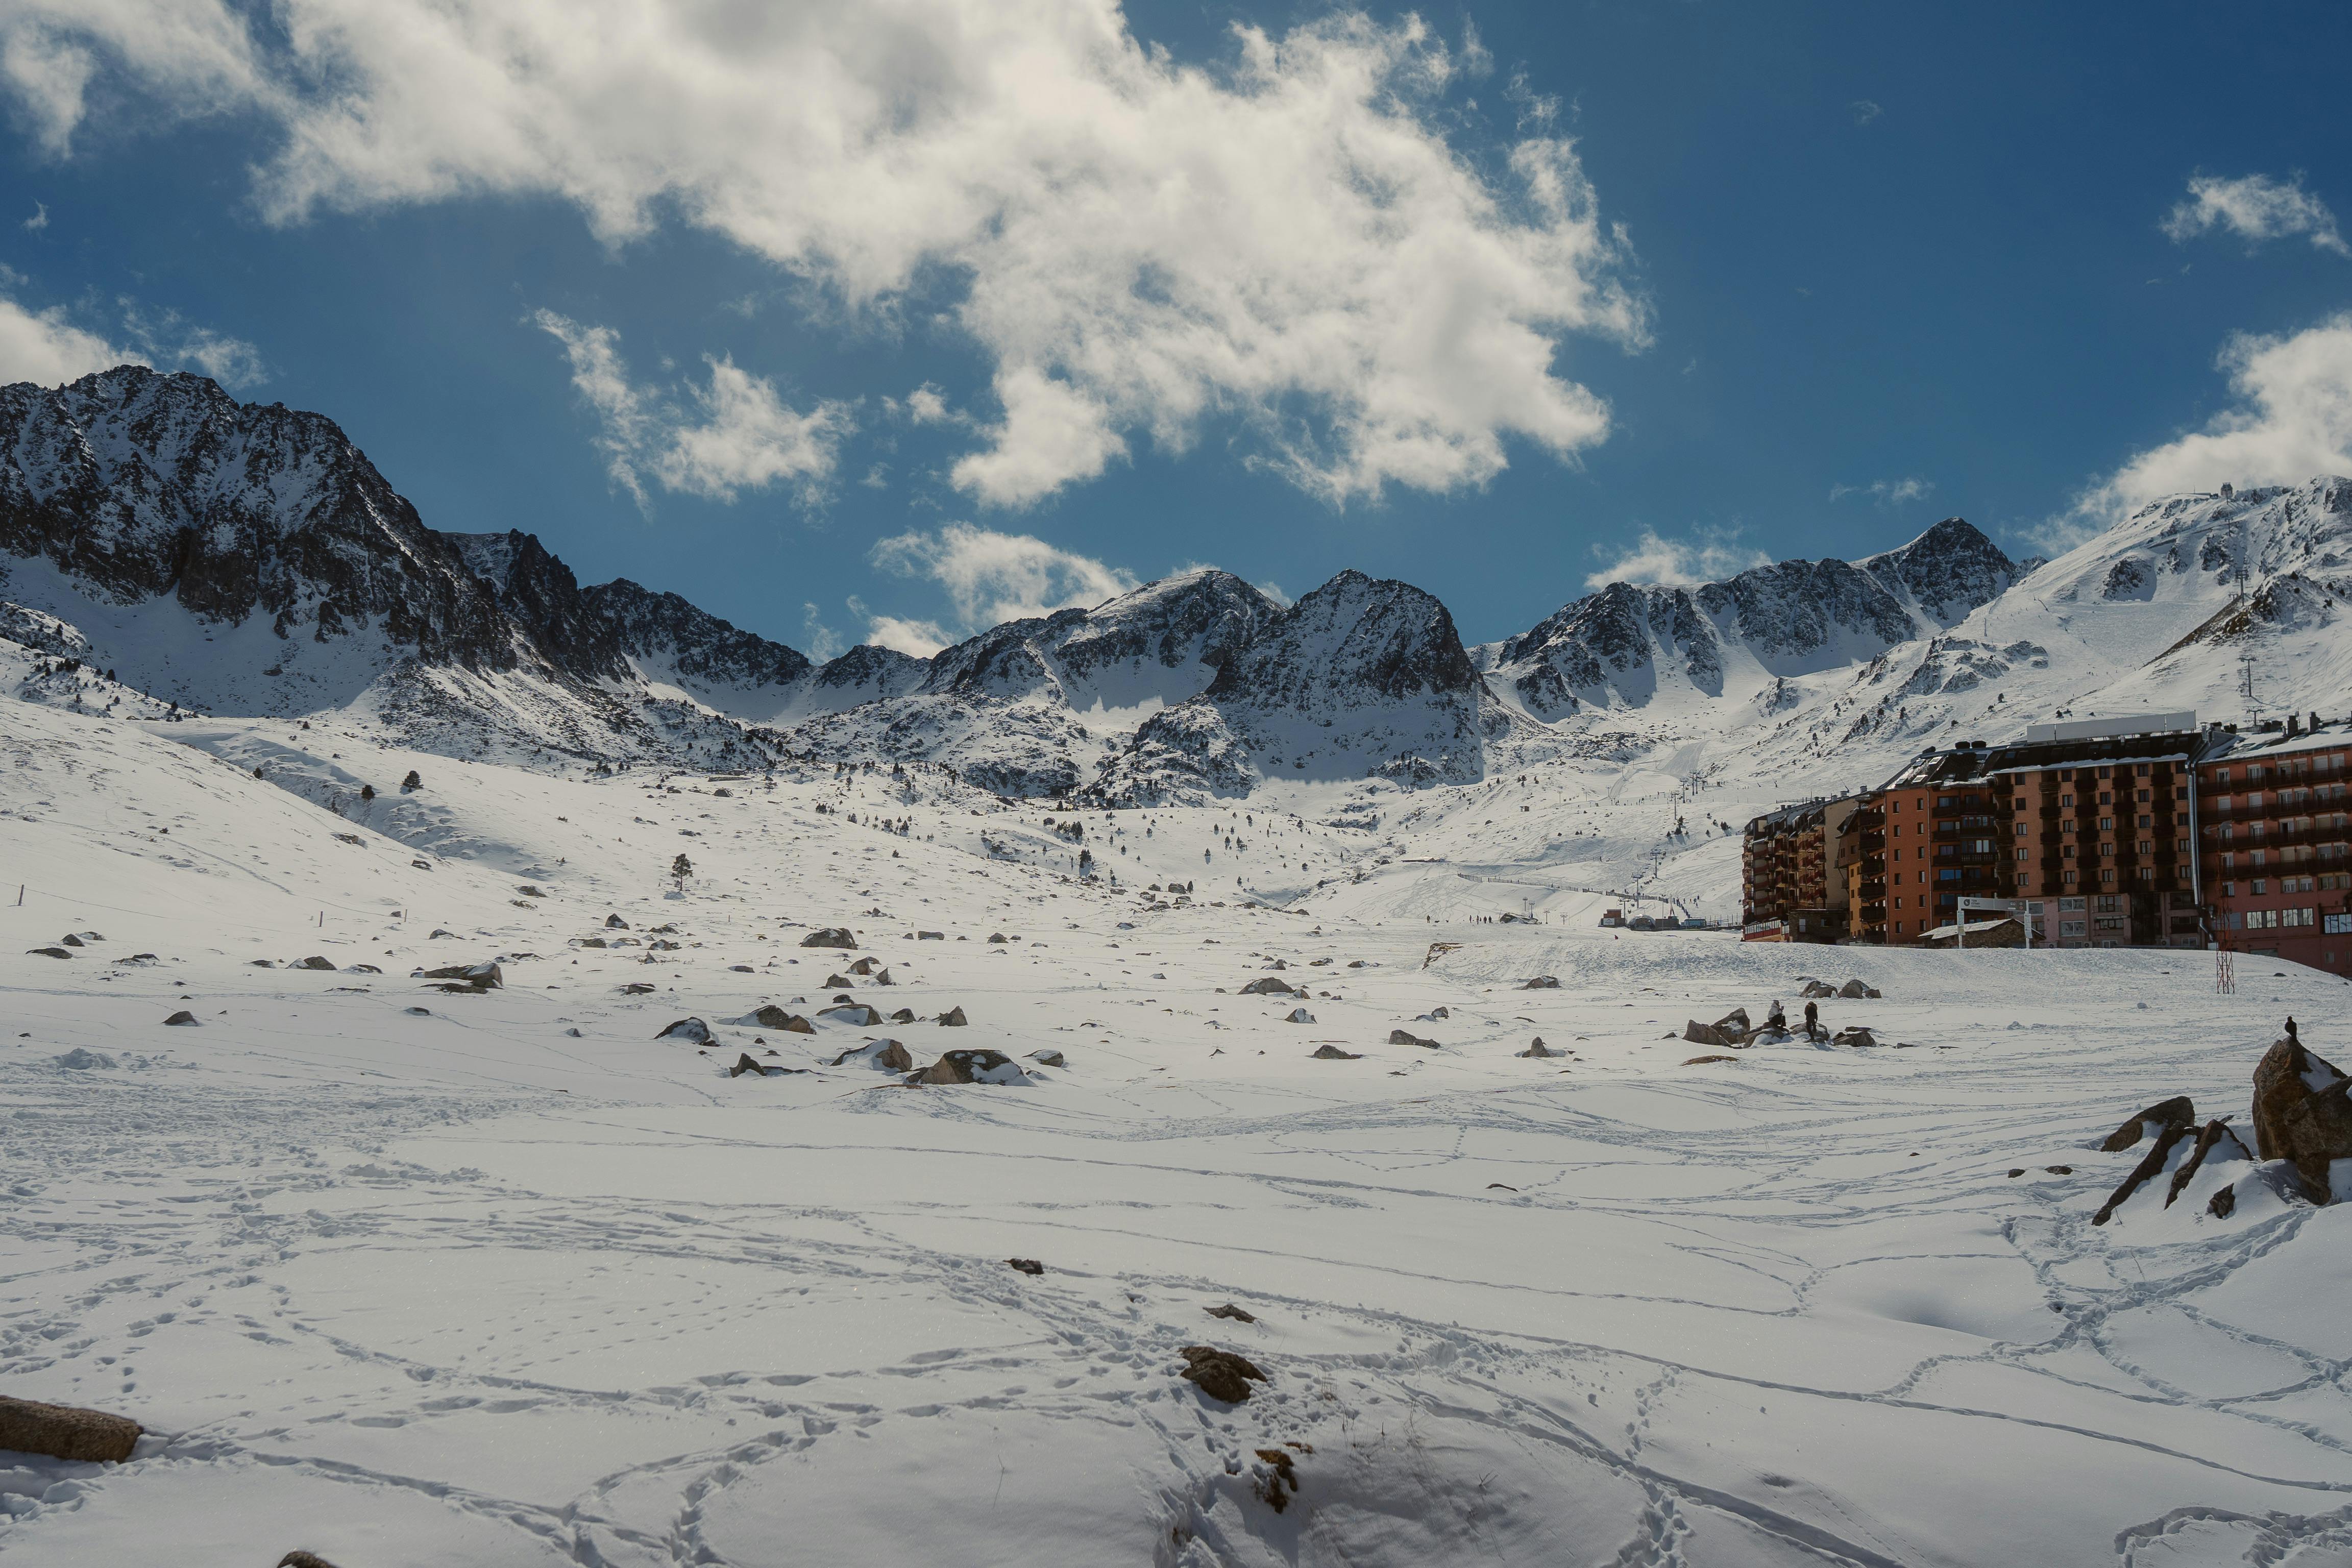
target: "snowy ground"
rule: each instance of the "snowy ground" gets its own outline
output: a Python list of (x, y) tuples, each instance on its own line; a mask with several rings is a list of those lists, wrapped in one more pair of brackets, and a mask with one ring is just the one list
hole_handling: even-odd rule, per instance
[[(0, 942), (0, 1389), (131, 1414), (151, 1434), (121, 1468), (0, 1457), (0, 1552), (16, 1563), (253, 1564), (303, 1545), (348, 1568), (436, 1563), (1427, 1564), (2352, 1563), (2352, 1209), (2285, 1205), (2241, 1163), (2092, 1227), (2090, 1214), (2139, 1155), (2095, 1149), (2131, 1110), (2177, 1092), (2244, 1124), (2249, 1071), (2289, 1011), (2321, 1055), (2352, 1058), (2347, 989), (2304, 969), (2251, 971), (2223, 997), (2202, 954), (1843, 952), (1597, 930), (1591, 918), (1683, 805), (1633, 781), (1614, 816), (1540, 789), (1335, 795), (1086, 819), (1086, 845), (1122, 890), (1074, 884), (1066, 821), (918, 777), (572, 780), (383, 751), (359, 731), (224, 721), (134, 726), (10, 703), (0, 724), (0, 868), (27, 889)], [(1761, 1047), (1696, 1066), (1682, 1024), (1793, 995), (1803, 972), (1877, 984), (1885, 997), (1822, 1006), (1909, 1048)], [(1032, 1069), (1024, 1086), (917, 1088), (835, 1056), (883, 1035), (926, 1064), (949, 1047), (1000, 1048)], [(812, 1015), (841, 990), (881, 1008), (971, 1018), (795, 1034), (728, 1022), (768, 1001)], [(1222, 1405), (1174, 1375), (1192, 1344), (1239, 1350), (1270, 1376), (1247, 1404)], [(505, 990), (447, 995), (410, 970), (496, 957)], [(1708, 885), (1724, 841), (1695, 831), (1656, 878)], [(1278, 959), (1304, 1002), (1237, 994)], [(718, 1037), (707, 1050), (652, 1037), (691, 1016)], [(799, 947), (821, 925), (855, 929), (856, 953)], [(871, 953), (895, 984), (826, 984)], [(726, 1076), (743, 1051), (797, 1074)], [(2235, 1176), (2237, 1214), (2213, 1220), (2205, 1199)], [(97, 931), (64, 961), (23, 952)], [(1548, 924), (1486, 923), (1531, 904)], [(1191, 901), (1139, 890), (1197, 879)], [(1538, 1034), (1568, 1058), (1517, 1057)]]

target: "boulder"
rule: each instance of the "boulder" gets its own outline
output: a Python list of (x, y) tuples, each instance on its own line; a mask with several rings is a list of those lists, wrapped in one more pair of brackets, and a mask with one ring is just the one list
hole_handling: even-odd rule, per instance
[(1060, 1050), (1047, 1047), (1030, 1053), (1030, 1058), (1043, 1065), (1056, 1068), (1066, 1067), (1066, 1058)]
[(1003, 932), (996, 932), (991, 934), (987, 941), (988, 944), (996, 945), (1007, 944), (1008, 939)]
[(576, 946), (587, 949), (606, 949), (609, 945), (605, 939), (598, 936), (577, 940)]
[[(45, 956), (58, 959), (70, 959), (73, 955), (68, 950), (60, 946), (46, 946), (26, 950), (28, 954)], [(254, 961), (257, 965), (268, 965), (269, 961)]]
[(2192, 1102), (2188, 1096), (2179, 1096), (2148, 1107), (2129, 1119), (2100, 1144), (2102, 1152), (2116, 1152), (2133, 1147), (2145, 1137), (2155, 1138), (2164, 1126), (2194, 1124), (2195, 1117)]
[(1316, 1022), (1314, 1016), (1303, 1007), (1297, 1007), (1286, 1016), (1284, 1021), (1294, 1024), (1312, 1024)]
[(655, 1039), (674, 1039), (700, 1046), (710, 1043), (713, 1037), (707, 1024), (698, 1017), (688, 1017), (675, 1021), (657, 1033)]
[(0, 1394), (0, 1449), (40, 1455), (71, 1461), (120, 1463), (129, 1459), (143, 1428), (134, 1420), (90, 1409), (31, 1401)]
[(1878, 1043), (1869, 1027), (1857, 1026), (1839, 1032), (1832, 1037), (1832, 1044), (1861, 1048), (1876, 1047)]
[(1255, 1323), (1257, 1320), (1254, 1314), (1229, 1302), (1217, 1307), (1203, 1309), (1209, 1316), (1246, 1323)]
[(753, 1026), (782, 1030), (790, 1027), (795, 1016), (772, 1004), (763, 1004), (751, 1011), (732, 1020), (739, 1026)]
[(1857, 978), (1851, 978), (1842, 986), (1837, 989), (1836, 995), (1847, 999), (1863, 999), (1874, 994)]
[(1045, 1267), (1040, 1260), (1015, 1258), (1004, 1260), (1007, 1266), (1014, 1270), (1033, 1277), (1041, 1276), (1045, 1271)]
[(618, 988), (621, 994), (627, 995), (635, 995), (650, 994), (657, 988), (650, 983), (627, 983)]
[(1312, 1053), (1312, 1058), (1318, 1059), (1341, 1059), (1349, 1060), (1361, 1059), (1360, 1053), (1349, 1052), (1336, 1046), (1326, 1044)]
[(2327, 1203), (2331, 1193), (2330, 1162), (2352, 1157), (2352, 1079), (2290, 1037), (2278, 1039), (2261, 1060), (2253, 1073), (2253, 1118), (2257, 1153), (2264, 1160), (2285, 1160), (2294, 1164), (2315, 1203)]
[(901, 1007), (888, 1016), (888, 1021), (895, 1024), (913, 1023), (918, 1017), (911, 1008)]
[(1244, 1403), (1251, 1395), (1250, 1382), (1269, 1382), (1267, 1375), (1248, 1360), (1234, 1352), (1196, 1345), (1184, 1347), (1181, 1352), (1187, 1364), (1178, 1374), (1183, 1379), (1193, 1383), (1207, 1395), (1228, 1404)]
[(764, 1076), (777, 1076), (805, 1073), (808, 1069), (784, 1067), (779, 1064), (764, 1063), (752, 1058), (747, 1052), (740, 1055), (738, 1062), (728, 1070), (730, 1079), (747, 1073), (755, 1073)]
[(310, 1552), (299, 1549), (287, 1552), (279, 1561), (276, 1568), (336, 1568), (336, 1565)]
[(896, 983), (890, 970), (883, 968), (873, 978), (873, 983), (878, 986), (894, 986)]
[(313, 955), (290, 964), (291, 968), (314, 971), (332, 971), (337, 967), (332, 962), (322, 956)]
[(1387, 1044), (1411, 1046), (1433, 1049), (1442, 1048), (1439, 1042), (1433, 1039), (1417, 1037), (1401, 1028), (1391, 1030)]
[(346, 973), (366, 974), (379, 974), (383, 973), (381, 967), (367, 963), (357, 963), (346, 967)]
[(831, 974), (822, 983), (825, 988), (837, 990), (848, 988), (856, 983), (849, 978), (839, 974)]
[(1744, 1007), (1736, 1007), (1723, 1017), (1716, 1021), (1713, 1027), (1727, 1038), (1745, 1036), (1753, 1032), (1754, 1027)]
[(911, 1071), (915, 1065), (910, 1055), (899, 1041), (887, 1038), (869, 1042), (843, 1051), (828, 1064), (838, 1067), (855, 1060), (864, 1065), (900, 1072)]
[(1450, 1019), (1450, 1009), (1444, 1005), (1439, 1005), (1432, 1009), (1428, 1014), (1422, 1016), (1419, 1021), (1433, 1021)]
[(609, 913), (604, 925), (607, 930), (631, 930), (628, 922), (615, 913)]
[(937, 931), (919, 931), (916, 933), (918, 941), (945, 941), (944, 933)]
[(821, 928), (806, 933), (799, 944), (805, 948), (829, 948), (853, 950), (858, 945), (854, 933), (845, 928)]
[(849, 973), (859, 976), (872, 975), (879, 966), (881, 961), (871, 956), (857, 959), (849, 967)]
[(990, 1049), (961, 1049), (946, 1052), (932, 1066), (907, 1080), (911, 1083), (931, 1085), (978, 1084), (1011, 1085), (1027, 1082), (1027, 1075), (1003, 1053)]
[(1528, 1047), (1516, 1054), (1523, 1058), (1547, 1058), (1559, 1056), (1563, 1054), (1549, 1047), (1540, 1037), (1536, 1037)]
[(966, 1026), (969, 1021), (960, 1005), (937, 1016), (937, 1023), (941, 1026)]
[(62, 944), (69, 948), (79, 949), (86, 945), (79, 936), (69, 933), (61, 939)]
[(1800, 999), (1815, 999), (1833, 997), (1839, 994), (1838, 988), (1818, 980), (1807, 980), (1799, 994)]
[(166, 1026), (200, 1026), (200, 1020), (190, 1011), (184, 1009), (175, 1012), (165, 1020)]
[(885, 1021), (879, 1012), (866, 1005), (852, 1003), (822, 1009), (818, 1016), (838, 1023), (866, 1027), (877, 1026)]
[(1709, 1054), (1685, 1059), (1683, 1066), (1704, 1065), (1717, 1063), (1736, 1063), (1739, 1058), (1729, 1055), (1720, 1054)]
[(1285, 982), (1276, 977), (1268, 976), (1249, 983), (1239, 988), (1239, 994), (1275, 994), (1288, 995), (1304, 994), (1296, 992)]
[(1524, 982), (1520, 989), (1556, 989), (1559, 987), (1559, 982), (1555, 976), (1546, 975), (1535, 976)]
[(1740, 1043), (1728, 1037), (1715, 1026), (1693, 1019), (1687, 1020), (1682, 1038), (1687, 1042), (1719, 1047), (1731, 1047)]
[[(479, 991), (503, 987), (503, 971), (495, 961), (469, 965), (451, 965), (421, 972), (421, 978), (463, 983), (461, 987)], [(444, 989), (458, 989), (458, 986), (445, 986)], [(307, 960), (303, 967), (310, 966)]]

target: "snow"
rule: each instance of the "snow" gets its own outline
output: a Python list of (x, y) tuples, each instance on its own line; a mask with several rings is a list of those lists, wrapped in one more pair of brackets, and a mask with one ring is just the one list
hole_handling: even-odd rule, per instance
[[(1243, 802), (1077, 814), (1001, 800), (931, 771), (587, 776), (405, 751), (362, 714), (144, 723), (15, 701), (0, 707), (0, 863), (9, 1022), (0, 1041), (0, 1369), (8, 1393), (120, 1410), (150, 1429), (125, 1466), (0, 1456), (0, 1551), (15, 1564), (268, 1562), (299, 1545), (338, 1563), (1427, 1564), (1432, 1563), (2324, 1564), (2349, 1552), (2352, 1208), (2313, 1208), (2248, 1162), (2209, 1164), (2168, 1209), (2158, 1179), (2096, 1228), (2089, 1217), (2146, 1151), (2096, 1152), (2124, 1117), (2176, 1092), (2245, 1127), (2251, 1068), (2289, 1012), (2322, 1056), (2346, 1057), (2344, 984), (2291, 963), (2249, 971), (2220, 996), (2203, 955), (2152, 951), (1858, 952), (1599, 929), (1628, 882), (1709, 909), (1738, 843), (1710, 829), (1647, 855), (1694, 802), (1673, 766), (1565, 755), (1454, 790), (1373, 782), (1268, 784)], [(1692, 1067), (1681, 1024), (1791, 997), (1809, 971), (1880, 987), (1882, 1000), (1822, 1002), (1825, 1025), (1872, 1028), (1876, 1050), (1781, 1043)], [(925, 1068), (949, 1048), (1003, 1051), (1023, 1083), (911, 1088), (847, 1052), (887, 1034)], [(1174, 1375), (1188, 1344), (1237, 1350), (1270, 1374), (1248, 1403), (1224, 1406)], [(919, 1021), (858, 1029), (818, 1016), (851, 961), (870, 953), (896, 981), (851, 994)], [(410, 971), (497, 958), (504, 988), (450, 995)], [(816, 1020), (811, 1036), (742, 1022), (767, 1002)], [(654, 1036), (685, 1016), (711, 1021), (708, 1050)], [(1300, 997), (1240, 994), (1278, 960)], [(101, 934), (65, 961), (26, 953), (70, 931)], [(830, 924), (856, 931), (857, 952), (797, 945)], [(726, 1077), (740, 1053), (805, 1072)], [(1070, 879), (1081, 846), (1121, 887)]]

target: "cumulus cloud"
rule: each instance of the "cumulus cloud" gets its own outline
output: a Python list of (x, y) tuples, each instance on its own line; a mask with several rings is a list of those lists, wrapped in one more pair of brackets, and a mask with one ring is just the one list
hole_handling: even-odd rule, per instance
[(683, 399), (666, 389), (644, 387), (632, 381), (613, 329), (583, 325), (542, 309), (530, 321), (562, 343), (575, 389), (603, 422), (598, 441), (614, 480), (646, 507), (647, 478), (668, 491), (731, 502), (741, 489), (789, 485), (805, 504), (817, 500), (834, 469), (839, 444), (854, 426), (846, 405), (824, 401), (804, 415), (784, 405), (772, 382), (741, 370), (728, 358), (706, 356), (709, 384), (685, 386)]
[[(955, 521), (932, 533), (913, 531), (878, 541), (868, 556), (875, 566), (907, 576), (929, 578), (946, 590), (958, 624), (970, 632), (1070, 606), (1089, 607), (1139, 586), (1135, 575), (1092, 558), (1059, 549), (1035, 537), (998, 532)], [(900, 623), (937, 630), (929, 623)]]
[(2225, 481), (2240, 487), (2300, 483), (2315, 476), (2352, 474), (2352, 311), (2294, 333), (2272, 336), (2239, 334), (2223, 348), (2217, 363), (2228, 374), (2236, 403), (2199, 429), (2138, 454), (2084, 492), (2069, 513), (2050, 521), (2038, 537), (2045, 545), (2066, 548), (2161, 496), (2213, 490)]
[(2278, 238), (2305, 236), (2315, 247), (2352, 258), (2352, 250), (2339, 234), (2335, 216), (2319, 198), (2304, 190), (2300, 173), (2281, 183), (2256, 173), (2235, 180), (2199, 174), (2189, 180), (2189, 196), (2174, 207), (2163, 222), (2163, 232), (2179, 243), (2220, 227), (2253, 244)]
[(1832, 485), (1828, 499), (1833, 503), (1850, 495), (1864, 495), (1883, 505), (1897, 505), (1925, 498), (1934, 490), (1934, 481), (1916, 477), (1894, 480), (1877, 480), (1865, 485)]
[(1867, 100), (1855, 100), (1848, 107), (1857, 126), (1866, 126), (1884, 113), (1882, 106), (1874, 101)]
[(140, 362), (142, 356), (110, 344), (105, 338), (71, 324), (62, 306), (37, 311), (0, 296), (0, 383), (29, 382), (43, 385), (56, 385), (125, 363)]
[(928, 658), (939, 651), (952, 640), (947, 631), (935, 622), (883, 616), (870, 616), (865, 642), (919, 658)]
[(248, 113), (277, 128), (253, 194), (269, 220), (494, 194), (572, 202), (608, 242), (626, 242), (671, 213), (773, 261), (834, 308), (883, 314), (939, 308), (986, 354), (994, 408), (950, 476), (981, 502), (1022, 507), (1128, 458), (1137, 441), (1181, 453), (1219, 420), (1251, 459), (1337, 505), (1399, 485), (1442, 491), (1487, 481), (1522, 440), (1569, 462), (1609, 431), (1609, 407), (1559, 363), (1579, 333), (1637, 348), (1646, 338), (1642, 301), (1623, 284), (1626, 238), (1603, 221), (1572, 143), (1538, 117), (1491, 162), (1454, 142), (1465, 117), (1447, 91), (1484, 59), (1446, 47), (1421, 21), (1329, 13), (1279, 34), (1239, 24), (1214, 66), (1184, 66), (1133, 35), (1116, 0), (815, 0), (801, 5), (584, 0), (563, 5), (469, 0), (285, 0), (247, 11), (222, 0), (16, 0), (0, 22), (0, 75), (49, 147), (65, 151), (100, 86), (142, 93), (171, 113)]
[(1646, 527), (1632, 547), (1616, 549), (1596, 544), (1593, 552), (1608, 563), (1586, 578), (1587, 590), (1596, 591), (1616, 582), (1687, 587), (1722, 580), (1747, 569), (1770, 563), (1770, 555), (1759, 550), (1742, 549), (1736, 546), (1736, 531), (1702, 531), (1696, 538), (1685, 540), (1666, 539)]
[[(152, 314), (127, 298), (118, 302), (121, 316), (120, 338), (76, 324), (64, 306), (35, 310), (0, 294), (0, 383), (29, 382), (53, 386), (124, 363), (192, 367), (237, 390), (267, 379), (259, 353), (251, 343), (189, 323), (174, 310)], [(0, 281), (22, 281), (0, 268)]]

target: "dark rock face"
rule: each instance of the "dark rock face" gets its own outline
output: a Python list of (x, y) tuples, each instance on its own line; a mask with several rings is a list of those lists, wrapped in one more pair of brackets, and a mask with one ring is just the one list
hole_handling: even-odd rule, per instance
[(625, 578), (585, 590), (581, 599), (621, 651), (648, 665), (698, 681), (743, 687), (785, 687), (803, 681), (814, 668), (809, 659), (796, 650), (739, 629), (671, 593), (650, 591)]
[(1979, 530), (1958, 517), (1942, 520), (1906, 546), (1864, 559), (1859, 566), (1881, 582), (1906, 591), (1912, 601), (1944, 626), (1955, 625), (1973, 610), (1991, 601), (2041, 563), (2014, 563)]
[(1416, 784), (1466, 781), (1483, 773), (1486, 742), (1508, 732), (1515, 721), (1494, 699), (1461, 642), (1449, 613), (1435, 598), (1410, 585), (1349, 570), (1276, 615), (1225, 660), (1202, 695), (1156, 715), (1140, 727), (1129, 750), (1111, 762), (1088, 794), (1108, 804), (1144, 804), (1171, 796), (1244, 794), (1265, 776), (1324, 779), (1384, 776)]
[(518, 655), (506, 616), (450, 538), (432, 531), (331, 420), (277, 405), (241, 405), (207, 378), (125, 365), (52, 389), (24, 384), (0, 387), (0, 548), (20, 557), (42, 556), (104, 598), (125, 606), (167, 595), (201, 617), (236, 624), (264, 615), (281, 638), (302, 635), (325, 642), (349, 634), (359, 621), (379, 618), (389, 641), (426, 659), (488, 668), (512, 668)]
[(1775, 563), (1697, 588), (1614, 583), (1559, 610), (1529, 630), (1490, 648), (1493, 673), (1506, 679), (1527, 710), (1549, 721), (1586, 704), (1643, 707), (1670, 675), (1709, 698), (1723, 694), (1725, 649), (1736, 644), (1777, 675), (1810, 673), (1949, 626), (2006, 589), (2019, 570), (1984, 534), (1958, 518), (1946, 520), (1898, 549), (1853, 563), (1832, 559)]
[(2253, 1075), (2253, 1115), (2257, 1152), (2263, 1160), (2287, 1160), (2294, 1165), (2315, 1202), (2327, 1203), (2331, 1192), (2329, 1164), (2335, 1159), (2352, 1159), (2352, 1080), (2293, 1038), (2281, 1038), (2263, 1056)]

